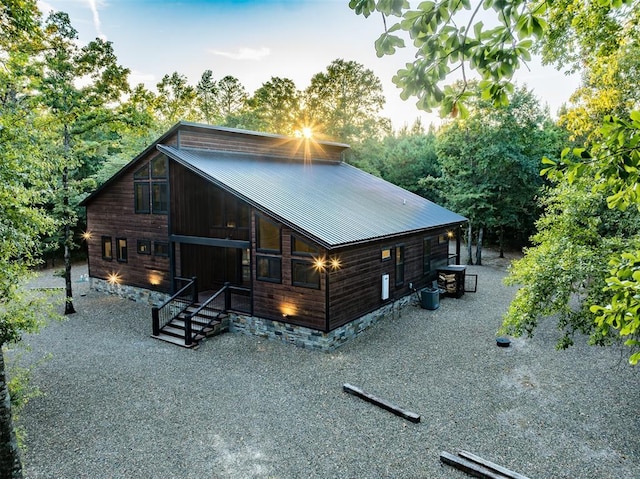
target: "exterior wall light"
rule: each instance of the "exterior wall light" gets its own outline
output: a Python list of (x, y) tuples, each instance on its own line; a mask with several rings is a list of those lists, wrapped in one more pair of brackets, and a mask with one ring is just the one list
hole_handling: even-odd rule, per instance
[(113, 272), (108, 275), (107, 279), (108, 283), (112, 285), (116, 285), (120, 284), (121, 280), (119, 273), (115, 272)]

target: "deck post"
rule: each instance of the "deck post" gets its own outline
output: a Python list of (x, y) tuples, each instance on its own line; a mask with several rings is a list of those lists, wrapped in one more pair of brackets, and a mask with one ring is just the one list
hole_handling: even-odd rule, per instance
[(198, 281), (196, 276), (191, 277), (193, 283), (192, 302), (197, 304), (198, 300)]
[(225, 293), (225, 307), (224, 305), (225, 311), (227, 311), (231, 309), (231, 293), (230, 286), (231, 286), (230, 282), (226, 282), (224, 283)]
[(192, 316), (191, 314), (187, 314), (184, 319), (185, 335), (185, 345), (189, 347), (192, 343), (192, 324), (191, 320)]
[(160, 332), (159, 321), (159, 312), (158, 308), (154, 306), (153, 308), (152, 306), (152, 333), (154, 336), (158, 336)]

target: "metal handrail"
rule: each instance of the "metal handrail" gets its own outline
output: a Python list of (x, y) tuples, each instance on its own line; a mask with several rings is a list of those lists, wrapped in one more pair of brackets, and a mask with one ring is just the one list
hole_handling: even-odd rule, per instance
[[(175, 318), (182, 313), (192, 304), (197, 301), (197, 278), (193, 277), (188, 284), (182, 288), (158, 307), (152, 307), (152, 332), (154, 336), (158, 336), (162, 328), (168, 324)], [(186, 293), (191, 288), (191, 294), (189, 299), (185, 299)]]

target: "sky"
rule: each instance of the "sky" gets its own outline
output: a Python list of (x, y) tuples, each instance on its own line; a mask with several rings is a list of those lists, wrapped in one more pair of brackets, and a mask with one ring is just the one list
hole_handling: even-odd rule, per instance
[[(437, 113), (426, 113), (416, 109), (414, 97), (404, 101), (400, 99), (400, 90), (390, 81), (394, 74), (407, 63), (412, 61), (414, 53), (410, 45), (392, 56), (377, 58), (373, 44), (383, 30), (382, 17), (372, 15), (367, 19), (354, 13), (348, 6), (348, 0), (174, 0), (39, 0), (39, 6), (45, 15), (51, 10), (68, 12), (82, 45), (98, 37), (112, 42), (120, 64), (132, 70), (129, 79), (131, 86), (142, 83), (152, 91), (165, 74), (176, 72), (186, 75), (190, 84), (195, 85), (205, 70), (212, 70), (215, 81), (231, 74), (239, 79), (250, 94), (273, 77), (290, 78), (299, 90), (305, 90), (314, 74), (326, 71), (327, 66), (335, 59), (358, 62), (374, 72), (381, 81), (387, 102), (381, 115), (390, 118), (395, 129), (412, 125), (418, 117), (426, 125), (439, 122)], [(516, 74), (516, 82), (532, 89), (543, 105), (547, 104), (553, 116), (579, 85), (579, 77), (568, 77), (550, 67), (544, 67), (534, 59), (529, 71), (523, 70)]]

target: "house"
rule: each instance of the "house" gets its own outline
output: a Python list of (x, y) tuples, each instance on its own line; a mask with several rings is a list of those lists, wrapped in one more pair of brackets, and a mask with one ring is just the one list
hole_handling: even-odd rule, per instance
[[(86, 199), (88, 259), (92, 287), (130, 297), (145, 298), (154, 304), (153, 334), (158, 337), (179, 336), (181, 344), (194, 345), (203, 335), (221, 327), (285, 340), (302, 345), (331, 350), (390, 311), (398, 301), (407, 302), (415, 291), (432, 284), (439, 267), (459, 262), (460, 248), (458, 229), (467, 219), (423, 198), (344, 163), (345, 144), (179, 122)], [(451, 234), (458, 238), (455, 256), (448, 253)]]

